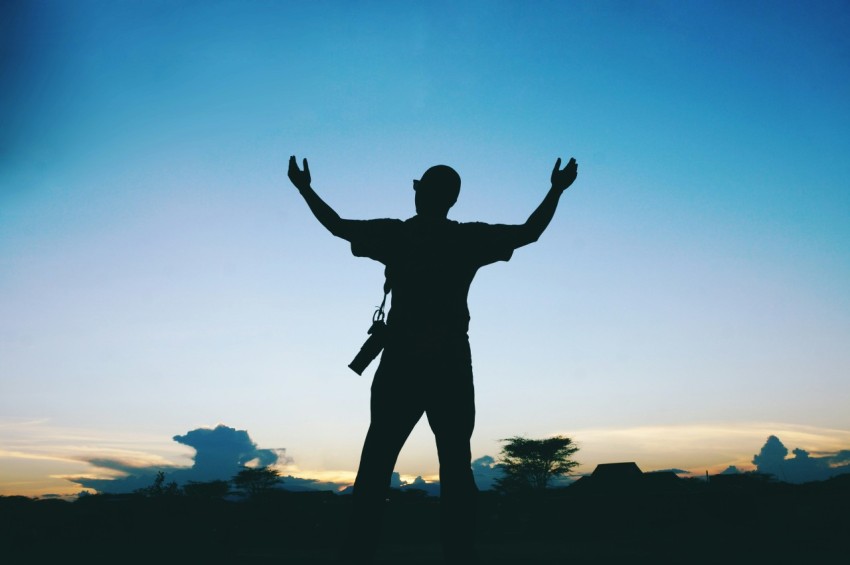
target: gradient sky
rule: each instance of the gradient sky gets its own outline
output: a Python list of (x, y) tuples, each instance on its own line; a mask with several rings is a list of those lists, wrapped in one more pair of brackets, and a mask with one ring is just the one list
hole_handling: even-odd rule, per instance
[[(634, 460), (645, 470), (673, 467), (699, 472), (747, 464), (771, 433), (789, 446), (824, 453), (850, 448), (850, 44), (848, 2), (300, 2), (42, 1), (4, 2), (0, 12), (0, 480), (0, 494), (70, 493), (80, 489), (67, 475), (105, 475), (88, 460), (104, 456), (139, 464), (190, 464), (191, 450), (171, 436), (222, 423), (248, 432), (260, 448), (286, 448), (289, 473), (350, 480), (368, 424), (369, 385), (374, 365), (360, 378), (346, 367), (362, 343), (384, 279), (380, 264), (352, 256), (346, 243), (323, 231), (285, 176), (289, 154), (310, 159), (314, 188), (345, 218), (408, 217), (414, 213), (411, 180), (435, 163), (451, 164), (464, 178), (461, 196), (450, 218), (521, 224), (544, 197), (555, 158), (577, 157), (580, 174), (540, 241), (479, 272), (469, 297), (477, 402), (473, 457), (498, 454), (500, 437), (566, 434), (578, 441), (583, 472), (602, 462)], [(424, 419), (403, 451), (396, 469), (405, 476), (437, 474), (436, 450)]]

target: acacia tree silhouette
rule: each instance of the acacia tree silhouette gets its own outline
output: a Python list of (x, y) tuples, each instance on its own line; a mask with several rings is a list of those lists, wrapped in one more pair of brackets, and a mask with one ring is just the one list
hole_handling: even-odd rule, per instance
[(255, 468), (245, 467), (232, 478), (232, 482), (237, 489), (252, 497), (269, 491), (282, 482), (279, 471), (269, 467), (261, 467)]
[(505, 475), (496, 481), (497, 489), (506, 492), (529, 491), (544, 491), (552, 480), (569, 473), (573, 468), (580, 464), (571, 458), (579, 449), (569, 437), (557, 436), (545, 439), (532, 439), (517, 436), (502, 440), (504, 444), (498, 462)]

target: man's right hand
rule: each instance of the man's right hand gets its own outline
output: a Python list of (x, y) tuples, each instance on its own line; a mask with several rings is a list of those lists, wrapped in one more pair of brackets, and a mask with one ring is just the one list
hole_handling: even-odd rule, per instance
[(577, 176), (577, 163), (575, 159), (571, 158), (567, 165), (562, 169), (560, 169), (561, 159), (558, 158), (553, 169), (551, 177), (551, 182), (553, 187), (563, 191), (565, 190), (573, 183)]
[(307, 160), (305, 157), (303, 160), (304, 171), (300, 170), (297, 164), (295, 156), (294, 155), (290, 157), (288, 171), (288, 176), (293, 185), (300, 190), (310, 188), (311, 181), (311, 177)]

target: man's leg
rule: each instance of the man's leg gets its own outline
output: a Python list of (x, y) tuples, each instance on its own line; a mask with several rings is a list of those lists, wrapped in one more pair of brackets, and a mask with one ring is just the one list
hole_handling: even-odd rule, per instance
[(364, 445), (353, 491), (353, 510), (346, 553), (350, 562), (359, 563), (370, 563), (376, 550), (382, 523), (383, 511), (393, 470), (400, 450), (424, 411), (420, 401), (396, 387), (384, 386), (384, 380), (379, 378), (381, 371), (380, 366), (372, 388), (371, 409), (371, 422)]
[(474, 393), (471, 378), (465, 383), (448, 383), (447, 388), (427, 411), (429, 424), (435, 435), (440, 463), (441, 505), (441, 530), (445, 555), (448, 563), (476, 563), (474, 547), (476, 503), (477, 490), (471, 468), (470, 440), (475, 419)]

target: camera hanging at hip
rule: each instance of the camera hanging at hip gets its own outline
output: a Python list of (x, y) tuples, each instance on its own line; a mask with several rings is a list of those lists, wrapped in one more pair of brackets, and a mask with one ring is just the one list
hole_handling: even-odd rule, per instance
[(387, 328), (385, 321), (384, 308), (389, 289), (385, 283), (385, 290), (383, 299), (381, 304), (374, 313), (372, 319), (372, 324), (368, 331), (369, 336), (354, 359), (348, 366), (352, 370), (360, 376), (364, 370), (377, 356), (383, 349), (385, 344)]

